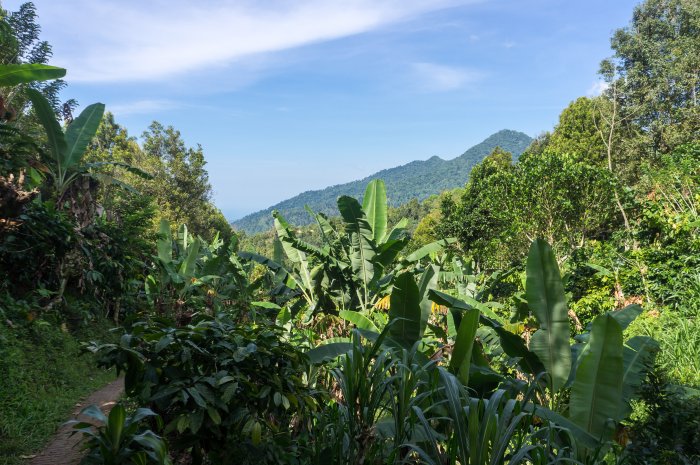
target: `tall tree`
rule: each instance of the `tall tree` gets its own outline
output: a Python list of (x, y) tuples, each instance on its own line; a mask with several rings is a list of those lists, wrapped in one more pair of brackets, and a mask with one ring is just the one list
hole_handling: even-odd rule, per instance
[(677, 145), (700, 138), (700, 3), (696, 0), (647, 0), (635, 8), (631, 24), (627, 27), (616, 31), (610, 42), (615, 53), (612, 58), (603, 62), (601, 66), (601, 73), (611, 85), (608, 94), (612, 92), (619, 93), (620, 100), (619, 114), (634, 121), (642, 130), (643, 137), (638, 145), (648, 155), (656, 156), (658, 152), (667, 153)]
[(199, 144), (196, 148), (186, 147), (179, 131), (170, 126), (166, 127), (154, 121), (143, 134), (143, 150), (148, 164), (154, 166), (154, 182), (149, 184), (147, 192), (153, 195), (160, 209), (172, 224), (187, 224), (191, 231), (209, 240), (218, 232), (227, 240), (232, 234), (230, 226), (219, 210), (211, 202), (212, 192), (203, 151)]

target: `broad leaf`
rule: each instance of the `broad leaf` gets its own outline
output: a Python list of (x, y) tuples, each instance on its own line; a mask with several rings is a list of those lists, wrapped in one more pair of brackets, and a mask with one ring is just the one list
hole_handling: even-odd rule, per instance
[(387, 203), (386, 188), (383, 180), (376, 179), (369, 182), (365, 191), (362, 208), (372, 229), (375, 242), (378, 243), (385, 235), (387, 228)]
[[(502, 349), (509, 356), (518, 359), (518, 363), (525, 372), (531, 374), (537, 374), (544, 370), (544, 368), (541, 362), (534, 353), (529, 350), (521, 337), (508, 331), (498, 322), (481, 314), (480, 317), (480, 323), (491, 328), (495, 331), (499, 338)], [(450, 308), (451, 312), (448, 316), (448, 324), (450, 316), (455, 313), (451, 311), (456, 309), (464, 311), (472, 310), (474, 307), (466, 303), (447, 294), (432, 289), (429, 294), (431, 300), (436, 303)]]
[(378, 251), (376, 257), (376, 262), (380, 263), (384, 268), (388, 268), (398, 255), (406, 246), (411, 238), (407, 236), (404, 236), (397, 239), (393, 239), (383, 243), (378, 247)]
[(354, 311), (344, 311), (339, 311), (339, 317), (352, 323), (358, 328), (360, 329), (372, 331), (377, 333), (381, 332), (371, 320), (361, 313)]
[(634, 319), (635, 319), (641, 314), (643, 310), (641, 306), (636, 304), (632, 304), (625, 307), (620, 310), (609, 312), (612, 317), (619, 323), (623, 332)]
[(647, 336), (635, 336), (627, 341), (623, 351), (623, 363), (624, 367), (623, 378), (623, 396), (622, 409), (618, 417), (620, 419), (627, 417), (631, 412), (631, 408), (629, 403), (636, 395), (654, 361), (655, 356), (659, 349), (659, 343), (652, 338)]
[(296, 239), (288, 224), (279, 212), (273, 211), (274, 225), (278, 237), (282, 244), (285, 253), (291, 262), (298, 266), (301, 283), (309, 294), (309, 299), (314, 300), (313, 291), (313, 286), (310, 273), (309, 266), (305, 253), (295, 248), (292, 242)]
[(439, 267), (435, 265), (431, 265), (426, 268), (422, 274), (418, 285), (420, 300), (421, 315), (420, 336), (422, 338), (428, 323), (432, 308), (432, 302), (429, 297), (429, 290), (438, 288)]
[(352, 350), (353, 345), (349, 338), (342, 338), (343, 340), (337, 340), (341, 338), (337, 338), (335, 341), (320, 345), (310, 350), (306, 353), (311, 363), (318, 364), (335, 359), (341, 355), (345, 354)]
[(622, 402), (623, 364), (623, 354), (622, 331), (618, 322), (611, 316), (606, 314), (598, 317), (593, 322), (590, 340), (580, 357), (580, 362), (578, 366), (572, 387), (569, 405), (569, 418), (596, 438), (607, 439), (612, 431), (611, 427), (611, 420), (618, 421)]
[(338, 199), (338, 208), (345, 223), (345, 226), (350, 236), (350, 243), (352, 250), (350, 259), (353, 273), (356, 278), (362, 285), (363, 289), (364, 305), (369, 304), (370, 287), (374, 284), (376, 272), (374, 262), (376, 251), (376, 246), (371, 228), (359, 204), (356, 199), (348, 196), (343, 196)]
[(538, 239), (531, 244), (527, 262), (526, 297), (528, 304), (539, 323), (539, 328), (533, 335), (530, 342), (530, 349), (536, 354), (550, 376), (552, 391), (557, 391), (563, 387), (568, 379), (571, 368), (571, 354), (569, 342), (569, 324), (566, 297), (558, 266), (552, 249), (544, 240)]
[(119, 451), (122, 439), (122, 434), (125, 424), (126, 416), (126, 412), (124, 408), (121, 404), (116, 404), (111, 410), (108, 417), (108, 424), (106, 430), (107, 435), (109, 436), (111, 445)]
[(191, 278), (194, 274), (196, 263), (201, 245), (201, 241), (197, 237), (189, 246), (188, 250), (188, 254), (186, 258), (183, 262), (180, 267), (179, 274), (187, 279)]
[(398, 276), (395, 280), (390, 300), (389, 320), (391, 324), (389, 332), (389, 337), (398, 342), (403, 346), (408, 348), (421, 339), (421, 317), (420, 296), (419, 289), (412, 274), (408, 271)]
[(41, 64), (12, 64), (8, 65), (0, 65), (0, 87), (13, 86), (24, 83), (28, 83), (34, 81), (43, 81), (55, 79), (59, 79), (65, 76), (66, 70), (62, 68)]
[(65, 133), (65, 137), (67, 148), (62, 161), (64, 168), (68, 170), (79, 163), (83, 156), (87, 147), (95, 135), (102, 119), (104, 113), (105, 105), (101, 103), (95, 103), (84, 109), (80, 114), (68, 127)]
[(476, 308), (465, 312), (462, 317), (459, 325), (449, 366), (451, 372), (455, 374), (465, 386), (468, 386), (471, 357), (476, 333), (478, 327), (480, 312)]
[(456, 242), (456, 238), (448, 238), (443, 240), (439, 240), (428, 244), (420, 248), (405, 258), (411, 262), (419, 261), (419, 260), (432, 253), (438, 252), (452, 243)]
[(61, 163), (64, 155), (67, 149), (66, 141), (63, 132), (54, 112), (49, 102), (39, 91), (30, 88), (25, 91), (31, 102), (39, 120), (46, 132), (52, 156), (59, 165), (57, 175), (60, 177), (65, 170)]
[(523, 407), (523, 410), (532, 413), (536, 416), (542, 418), (568, 430), (573, 436), (578, 444), (589, 449), (595, 449), (600, 446), (600, 441), (578, 425), (562, 415), (558, 413), (541, 406), (529, 403)]

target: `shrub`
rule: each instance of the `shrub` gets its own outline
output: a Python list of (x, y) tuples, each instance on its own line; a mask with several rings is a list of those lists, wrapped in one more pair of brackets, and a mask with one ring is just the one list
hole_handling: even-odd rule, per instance
[(119, 344), (93, 345), (87, 347), (101, 356), (100, 363), (126, 372), (125, 385), (128, 394), (161, 416), (165, 422), (165, 434), (178, 439), (172, 444), (175, 449), (190, 449), (196, 464), (206, 456), (218, 463), (225, 463), (233, 457), (240, 463), (245, 463), (246, 457), (255, 457), (255, 463), (276, 463), (295, 453), (295, 433), (304, 428), (304, 424), (294, 424), (303, 412), (316, 409), (314, 393), (304, 382), (302, 375), (307, 366), (306, 356), (293, 346), (281, 339), (282, 329), (272, 325), (239, 325), (223, 313), (213, 317), (196, 314), (192, 324), (179, 328), (171, 321), (163, 319), (135, 324), (131, 330), (123, 335)]

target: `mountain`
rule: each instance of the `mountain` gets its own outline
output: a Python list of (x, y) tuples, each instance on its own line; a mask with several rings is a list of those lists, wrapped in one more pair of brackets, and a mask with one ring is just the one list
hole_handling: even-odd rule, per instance
[(386, 184), (388, 201), (391, 206), (399, 206), (414, 198), (421, 200), (445, 190), (465, 186), (471, 168), (489, 154), (497, 146), (513, 154), (515, 160), (530, 144), (533, 140), (524, 133), (511, 130), (501, 130), (469, 149), (461, 155), (451, 160), (444, 160), (436, 156), (424, 161), (420, 160), (396, 167), (380, 171), (360, 180), (333, 186), (320, 190), (305, 192), (265, 209), (248, 215), (231, 223), (235, 229), (251, 233), (265, 231), (272, 227), (272, 210), (279, 210), (290, 223), (296, 225), (308, 225), (313, 220), (303, 207), (307, 204), (312, 210), (330, 215), (338, 215), (336, 200), (342, 195), (349, 195), (361, 199), (367, 183), (372, 179), (381, 178)]

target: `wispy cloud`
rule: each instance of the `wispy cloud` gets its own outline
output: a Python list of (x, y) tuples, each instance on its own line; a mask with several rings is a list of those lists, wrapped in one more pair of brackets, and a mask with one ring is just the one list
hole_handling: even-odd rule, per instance
[(423, 62), (419, 62), (411, 64), (413, 73), (419, 88), (424, 91), (435, 92), (443, 92), (456, 90), (473, 83), (481, 79), (483, 74), (477, 71), (464, 68), (443, 65), (439, 64)]
[(146, 114), (155, 113), (160, 111), (171, 110), (182, 106), (176, 102), (168, 100), (149, 100), (147, 99), (130, 102), (111, 104), (107, 105), (107, 110), (118, 116), (124, 116), (138, 114)]
[(517, 44), (518, 43), (512, 40), (509, 40), (502, 43), (502, 46), (507, 49), (510, 49), (516, 46)]
[(599, 96), (609, 88), (609, 84), (603, 81), (595, 81), (587, 91), (586, 94), (588, 97), (592, 97)]
[(480, 0), (271, 0), (264, 2), (249, 0), (209, 0), (197, 3), (184, 0), (151, 0), (147, 2), (132, 0), (63, 0), (37, 0), (44, 27), (54, 45), (55, 61), (69, 68), (71, 81), (100, 82), (162, 80), (187, 71), (199, 71), (226, 66), (242, 58), (340, 38), (375, 30), (389, 24), (411, 19), (427, 12), (475, 2)]

